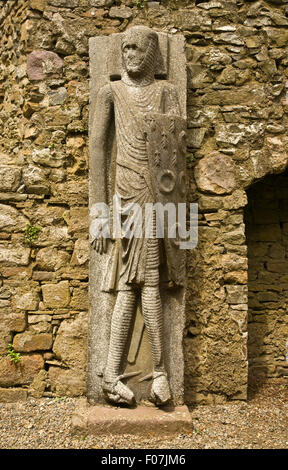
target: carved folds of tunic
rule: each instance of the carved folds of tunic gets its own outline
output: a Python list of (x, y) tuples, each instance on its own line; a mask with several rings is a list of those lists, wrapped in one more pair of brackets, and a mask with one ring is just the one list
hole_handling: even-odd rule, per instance
[[(150, 232), (145, 237), (145, 223), (148, 219), (145, 215), (147, 204), (185, 203), (186, 189), (185, 171), (186, 81), (183, 36), (173, 37), (162, 33), (158, 35), (159, 48), (148, 28), (134, 27), (123, 34), (90, 39), (91, 81), (90, 131), (90, 209), (96, 202), (111, 202), (115, 194), (121, 199), (121, 207), (136, 203), (141, 210), (142, 218), (133, 222), (142, 224), (142, 236), (116, 237), (103, 247), (102, 242), (92, 241), (90, 257), (90, 301), (88, 389), (88, 398), (92, 404), (107, 400), (113, 403), (131, 404), (148, 398), (159, 406), (172, 399), (175, 403), (183, 403), (183, 362), (182, 339), (184, 323), (185, 277), (185, 250), (180, 250), (177, 237), (169, 237), (169, 225), (165, 216), (162, 223), (163, 238), (157, 238), (156, 228), (158, 221), (154, 211), (150, 217)], [(128, 215), (121, 213), (120, 221), (125, 224)], [(108, 62), (113, 55), (118, 58), (112, 66)], [(145, 51), (145, 47), (152, 50), (150, 56)], [(106, 108), (101, 108), (101, 95)], [(122, 53), (122, 65), (117, 60)]]

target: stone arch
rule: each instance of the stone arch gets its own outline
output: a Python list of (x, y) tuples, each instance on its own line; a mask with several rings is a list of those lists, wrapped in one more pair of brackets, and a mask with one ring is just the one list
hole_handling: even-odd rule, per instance
[(199, 207), (199, 243), (194, 253), (189, 255), (192, 264), (188, 268), (193, 278), (193, 295), (189, 295), (187, 303), (187, 335), (186, 340), (189, 357), (185, 374), (190, 377), (185, 387), (190, 390), (186, 400), (206, 403), (217, 403), (230, 399), (246, 399), (248, 387), (248, 356), (247, 352), (248, 338), (248, 262), (244, 215), (244, 211), (248, 201), (246, 192), (256, 183), (269, 175), (277, 175), (283, 173), (288, 165), (288, 161), (284, 143), (280, 137), (266, 137), (265, 146), (260, 150), (249, 150), (249, 156), (244, 161), (234, 160), (233, 155), (217, 151), (209, 154), (200, 159), (194, 167), (193, 178), (194, 189)]
[[(284, 139), (277, 136), (272, 136), (265, 139), (265, 146), (260, 150), (251, 151), (249, 159), (245, 165), (239, 167), (240, 173), (246, 176), (246, 181), (242, 179), (247, 198), (247, 203), (244, 208), (244, 218), (247, 249), (248, 273), (247, 283), (248, 293), (247, 337), (248, 379), (248, 390), (252, 395), (267, 378), (279, 377), (285, 373), (286, 360), (288, 331), (286, 331), (286, 341), (284, 329), (288, 330), (288, 321), (284, 319), (286, 297), (280, 295), (286, 270), (288, 277), (288, 260), (285, 261), (285, 249), (286, 245), (285, 236), (283, 241), (284, 208), (281, 201), (285, 200), (285, 193), (288, 206), (288, 189), (284, 189), (288, 181), (288, 156)], [(258, 273), (255, 273), (255, 260), (258, 254), (264, 269), (262, 276), (266, 278), (264, 283), (260, 283), (261, 278), (260, 267), (258, 261)], [(260, 207), (264, 208), (264, 213), (256, 215), (258, 210), (257, 197), (261, 200)], [(251, 238), (258, 238), (258, 249), (254, 246)], [(257, 224), (262, 225), (259, 236), (257, 236)], [(282, 337), (276, 331), (279, 327), (282, 331)], [(277, 290), (275, 278), (280, 282)], [(263, 224), (258, 223), (264, 215)], [(254, 203), (254, 211), (250, 208)], [(281, 184), (284, 180), (284, 188)], [(265, 244), (267, 249), (265, 253)], [(271, 257), (269, 262), (269, 253)], [(280, 183), (280, 187), (276, 189)]]
[(287, 374), (288, 324), (287, 306), (288, 302), (288, 172), (286, 164), (286, 170), (275, 175), (271, 171), (247, 189), (248, 203), (245, 209), (244, 216), (248, 254), (248, 343), (248, 386), (251, 394), (269, 378), (281, 377)]

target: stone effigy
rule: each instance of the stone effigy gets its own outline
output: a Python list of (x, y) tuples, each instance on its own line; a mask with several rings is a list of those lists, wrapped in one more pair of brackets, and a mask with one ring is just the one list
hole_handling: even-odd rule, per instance
[[(99, 403), (105, 399), (112, 403), (129, 405), (148, 399), (158, 406), (172, 401), (178, 404), (183, 403), (183, 365), (182, 338), (184, 321), (185, 250), (179, 247), (179, 237), (166, 216), (160, 221), (155, 205), (168, 208), (185, 202), (186, 185), (185, 174), (185, 131), (186, 127), (185, 110), (185, 62), (177, 54), (183, 52), (183, 38), (159, 34), (147, 27), (135, 26), (120, 34), (90, 40), (91, 74), (90, 141), (90, 239), (91, 245), (90, 268), (90, 300), (88, 398), (91, 403)], [(177, 74), (181, 77), (177, 84)]]

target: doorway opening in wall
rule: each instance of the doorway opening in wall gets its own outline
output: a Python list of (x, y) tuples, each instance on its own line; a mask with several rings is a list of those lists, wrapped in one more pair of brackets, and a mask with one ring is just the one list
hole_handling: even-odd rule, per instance
[(280, 175), (268, 175), (247, 190), (248, 202), (245, 211), (246, 236), (248, 251), (248, 361), (249, 365), (248, 380), (248, 397), (253, 397), (268, 381), (278, 383), (280, 387), (288, 383), (288, 169)]

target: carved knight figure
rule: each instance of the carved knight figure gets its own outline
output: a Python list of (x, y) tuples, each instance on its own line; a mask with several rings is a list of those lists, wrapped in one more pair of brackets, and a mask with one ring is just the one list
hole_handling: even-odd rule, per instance
[[(123, 35), (121, 47), (123, 72), (120, 80), (110, 82), (99, 90), (91, 131), (92, 158), (91, 171), (97, 202), (108, 202), (107, 189), (107, 176), (104, 169), (107, 156), (107, 147), (111, 138), (110, 128), (115, 125), (115, 135), (117, 150), (115, 166), (115, 174), (112, 191), (119, 196), (124, 204), (136, 203), (144, 212), (147, 203), (184, 201), (185, 189), (184, 173), (185, 163), (183, 142), (185, 123), (181, 116), (176, 87), (166, 80), (156, 80), (154, 74), (156, 59), (158, 51), (158, 37), (156, 32), (144, 26), (136, 26), (127, 30)], [(130, 405), (134, 402), (134, 394), (123, 380), (123, 359), (138, 301), (140, 301), (151, 350), (153, 365), (153, 372), (150, 399), (157, 405), (163, 405), (170, 400), (171, 394), (164, 362), (163, 339), (163, 316), (159, 288), (162, 265), (166, 264), (166, 277), (169, 285), (183, 285), (179, 263), (184, 261), (176, 242), (166, 236), (162, 239), (156, 238), (156, 218), (153, 214), (151, 235), (146, 239), (144, 232), (142, 237), (118, 238), (112, 241), (101, 236), (91, 241), (93, 247), (99, 254), (106, 253), (108, 242), (113, 244), (107, 270), (103, 275), (103, 291), (116, 293), (116, 302), (112, 316), (108, 356), (103, 376), (102, 389), (108, 400), (113, 403), (124, 403)]]

